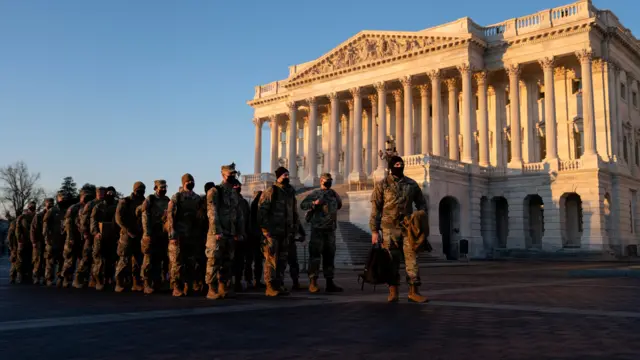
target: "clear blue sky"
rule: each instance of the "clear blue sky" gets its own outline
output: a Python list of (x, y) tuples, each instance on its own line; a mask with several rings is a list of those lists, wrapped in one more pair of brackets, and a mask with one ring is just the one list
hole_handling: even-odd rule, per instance
[[(289, 65), (313, 60), (361, 30), (419, 30), (469, 15), (482, 26), (572, 2), (560, 0), (517, 1), (505, 0), (408, 1), (356, 0), (347, 1), (253, 0), (238, 1), (200, 0), (112, 0), (108, 1), (56, 0), (5, 1), (0, 2), (0, 167), (23, 159), (32, 170), (42, 173), (41, 185), (50, 190), (57, 189), (64, 176), (73, 176), (78, 184), (112, 185), (127, 195), (136, 180), (142, 180), (151, 188), (154, 179), (166, 178), (172, 192), (178, 187), (181, 175), (186, 172), (194, 174), (199, 192), (206, 181), (219, 181), (221, 164), (235, 161), (245, 174), (253, 172), (254, 131), (251, 108), (245, 103), (254, 95), (254, 86), (285, 78)], [(597, 7), (612, 9), (636, 35), (640, 35), (636, 18), (640, 10), (639, 2), (628, 0), (595, 1)], [(267, 169), (269, 137), (266, 125), (263, 134), (263, 169)]]

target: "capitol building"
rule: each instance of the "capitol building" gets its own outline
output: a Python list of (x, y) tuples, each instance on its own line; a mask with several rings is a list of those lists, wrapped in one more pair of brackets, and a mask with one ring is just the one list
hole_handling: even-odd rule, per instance
[[(420, 31), (361, 31), (317, 59), (289, 67), (289, 77), (256, 87), (254, 98), (247, 103), (254, 109), (255, 139), (255, 173), (244, 177), (245, 190), (251, 191), (269, 186), (274, 180), (273, 170), (282, 165), (289, 169), (294, 187), (317, 187), (320, 172), (330, 172), (349, 200), (348, 220), (367, 232), (373, 183), (385, 177), (386, 162), (379, 155), (391, 146), (405, 159), (405, 174), (418, 182), (429, 204), (430, 238), (435, 255), (455, 260), (460, 254), (461, 240), (468, 240), (468, 257), (478, 258), (493, 257), (503, 251), (515, 250), (536, 253), (583, 253), (624, 256), (636, 253), (640, 238), (637, 214), (640, 166), (640, 112), (638, 94), (640, 75), (640, 43), (611, 10), (599, 10), (588, 0), (583, 0), (483, 27), (468, 17)], [(262, 154), (262, 141), (270, 142), (270, 154)], [(270, 139), (261, 138), (264, 124), (270, 128)], [(263, 155), (270, 159), (268, 169), (261, 168)]]

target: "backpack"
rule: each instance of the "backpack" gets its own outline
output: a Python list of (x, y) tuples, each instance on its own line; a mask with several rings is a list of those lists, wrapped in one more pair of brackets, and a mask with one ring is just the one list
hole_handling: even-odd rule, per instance
[(361, 284), (361, 290), (365, 289), (363, 284), (368, 283), (374, 285), (374, 291), (377, 284), (385, 284), (390, 282), (393, 273), (392, 268), (391, 255), (388, 250), (383, 248), (378, 244), (371, 246), (368, 258), (363, 273), (358, 275), (358, 283)]

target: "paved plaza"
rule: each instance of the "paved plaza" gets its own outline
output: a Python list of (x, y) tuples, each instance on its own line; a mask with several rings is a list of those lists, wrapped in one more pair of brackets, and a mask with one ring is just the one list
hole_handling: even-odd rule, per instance
[(4, 256), (0, 261), (0, 343), (3, 359), (327, 359), (438, 359), (636, 359), (640, 329), (640, 277), (585, 277), (590, 269), (608, 269), (624, 267), (621, 263), (482, 262), (459, 266), (432, 266), (421, 269), (425, 292), (432, 299), (429, 304), (408, 304), (404, 293), (400, 304), (386, 304), (386, 288), (380, 286), (375, 292), (369, 284), (361, 292), (355, 272), (341, 271), (337, 281), (348, 290), (344, 294), (312, 296), (306, 292), (297, 292), (286, 298), (267, 299), (260, 293), (241, 294), (238, 299), (213, 302), (200, 297), (174, 299), (167, 294), (147, 296), (137, 293), (98, 293), (92, 290), (60, 289), (24, 285), (8, 286), (7, 261)]

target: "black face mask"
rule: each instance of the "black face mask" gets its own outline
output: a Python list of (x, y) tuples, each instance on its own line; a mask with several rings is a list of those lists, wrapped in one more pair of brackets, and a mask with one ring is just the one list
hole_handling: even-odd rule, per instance
[(161, 196), (165, 196), (167, 192), (167, 190), (165, 189), (160, 189), (162, 190), (158, 190), (158, 195)]
[(35, 212), (36, 210), (36, 208), (34, 207), (30, 207), (27, 209), (31, 212)]
[(403, 174), (404, 170), (404, 166), (400, 167), (392, 167), (390, 170), (391, 174), (396, 177), (401, 178), (405, 175)]
[(134, 193), (136, 197), (137, 196), (139, 198), (145, 197), (144, 196), (145, 192), (144, 190), (140, 191), (141, 190), (137, 191)]
[(289, 178), (286, 178), (282, 179), (282, 180), (281, 184), (286, 186), (290, 184), (290, 180)]
[(325, 181), (324, 184), (325, 188), (330, 189), (332, 185), (332, 181)]
[(192, 191), (194, 188), (195, 184), (192, 182), (190, 182), (186, 184), (186, 188), (190, 191)]
[(241, 188), (239, 187), (234, 188), (234, 189), (239, 195), (241, 192)]

